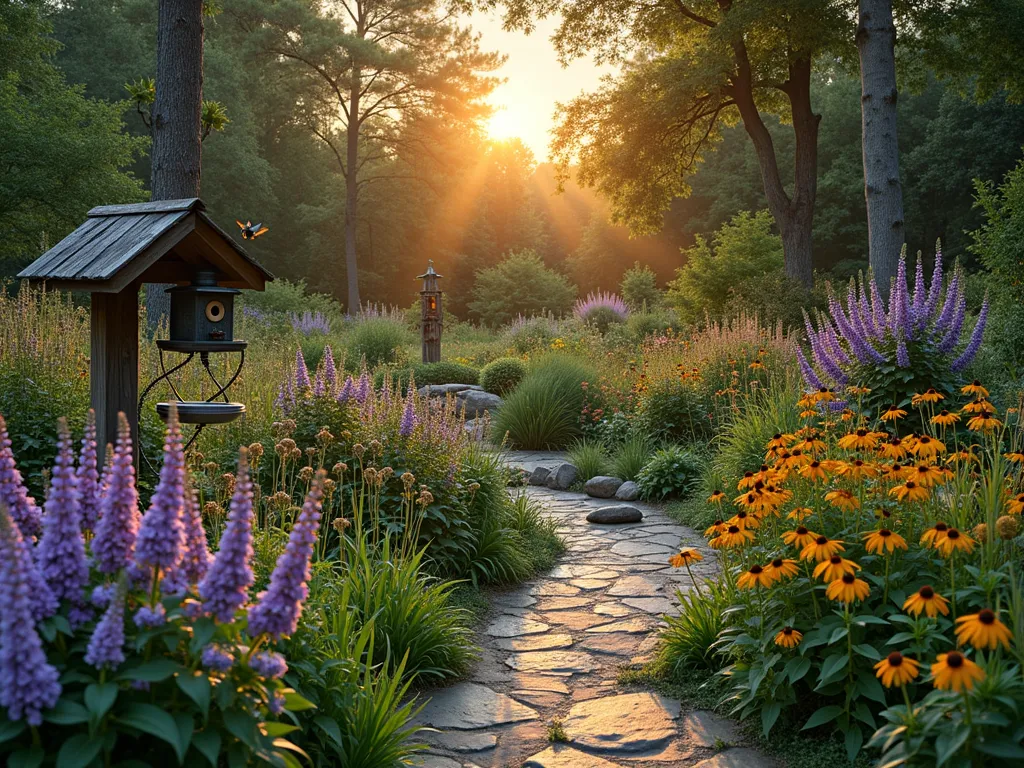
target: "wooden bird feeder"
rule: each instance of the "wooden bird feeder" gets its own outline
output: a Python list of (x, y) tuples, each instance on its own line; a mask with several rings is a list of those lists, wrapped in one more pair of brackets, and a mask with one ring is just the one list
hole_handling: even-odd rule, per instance
[(422, 363), (440, 362), (441, 358), (441, 339), (443, 327), (442, 294), (437, 281), (442, 278), (434, 269), (431, 259), (426, 272), (415, 279), (423, 281), (423, 287), (420, 292), (421, 302)]
[(231, 328), (234, 289), (262, 290), (273, 277), (207, 216), (201, 199), (194, 198), (98, 207), (90, 210), (86, 221), (17, 275), (56, 290), (90, 291), (91, 295), (91, 336), (90, 367), (91, 403), (96, 413), (99, 445), (115, 440), (119, 410), (129, 417), (133, 439), (138, 445), (139, 357), (139, 290), (142, 283), (172, 283), (172, 311), (170, 340), (158, 342), (162, 348), (177, 351), (175, 344), (228, 352), (244, 342), (232, 342)]

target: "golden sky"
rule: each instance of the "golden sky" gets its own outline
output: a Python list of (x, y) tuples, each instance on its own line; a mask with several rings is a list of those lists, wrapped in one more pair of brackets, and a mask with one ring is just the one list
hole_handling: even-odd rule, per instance
[(577, 59), (564, 68), (559, 64), (550, 38), (557, 26), (557, 19), (543, 19), (529, 36), (521, 32), (507, 32), (502, 29), (500, 14), (477, 13), (470, 15), (469, 22), (481, 35), (481, 47), (485, 50), (498, 51), (508, 56), (506, 64), (494, 74), (507, 80), (492, 93), (491, 102), (499, 109), (489, 122), (489, 132), (496, 139), (519, 137), (534, 153), (539, 163), (548, 160), (549, 132), (554, 123), (553, 117), (557, 102), (567, 102), (583, 91), (591, 91), (598, 86), (601, 75), (613, 71), (608, 67), (597, 67), (590, 59)]

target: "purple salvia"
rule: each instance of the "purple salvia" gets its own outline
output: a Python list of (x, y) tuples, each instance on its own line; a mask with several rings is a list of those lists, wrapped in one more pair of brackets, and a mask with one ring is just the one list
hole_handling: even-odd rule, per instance
[(800, 369), (805, 382), (812, 390), (819, 390), (824, 386), (806, 358), (802, 350), (797, 346), (796, 354)]
[(937, 347), (937, 351), (941, 354), (951, 354), (959, 342), (966, 314), (966, 298), (961, 291), (952, 317), (945, 335)]
[(96, 626), (88, 645), (84, 660), (97, 669), (116, 669), (125, 659), (124, 649), (125, 643), (125, 597), (123, 585), (119, 585), (111, 598), (104, 614)]
[(218, 672), (224, 673), (229, 671), (234, 664), (234, 658), (231, 653), (216, 645), (211, 644), (204, 647), (201, 656), (201, 663), (206, 668)]
[(58, 600), (67, 600), (77, 605), (84, 601), (83, 591), (89, 579), (89, 572), (81, 526), (81, 515), (74, 471), (74, 456), (71, 437), (65, 418), (58, 419), (58, 452), (44, 509), (43, 532), (36, 554), (42, 576)]
[(323, 362), (324, 377), (327, 387), (327, 391), (332, 394), (336, 392), (337, 388), (337, 370), (331, 346), (329, 344), (324, 347)]
[(17, 468), (12, 449), (12, 445), (4, 418), (0, 414), (0, 502), (7, 507), (12, 518), (26, 539), (31, 539), (39, 536), (42, 530), (42, 514), (34, 499), (28, 494), (21, 475)]
[(323, 397), (326, 393), (326, 385), (322, 368), (319, 368), (314, 379), (313, 386), (313, 393), (314, 397)]
[(925, 315), (930, 321), (934, 319), (935, 312), (938, 306), (942, 291), (943, 273), (942, 262), (941, 243), (937, 240), (932, 276), (925, 308)]
[(863, 272), (859, 277), (856, 314), (861, 326), (864, 330), (866, 336), (870, 339), (879, 340), (884, 334), (884, 327), (881, 329), (876, 328), (870, 305), (867, 289), (864, 280)]
[(219, 622), (228, 623), (233, 621), (236, 611), (245, 603), (248, 591), (254, 580), (251, 562), (253, 556), (252, 537), (253, 515), (253, 499), (252, 484), (249, 474), (247, 452), (243, 449), (240, 454), (233, 497), (230, 503), (228, 519), (220, 541), (219, 550), (206, 576), (199, 584), (199, 594), (203, 601), (205, 610)]
[(370, 379), (365, 367), (361, 371), (355, 393), (356, 401), (361, 405), (365, 403), (372, 389)]
[(852, 364), (852, 359), (843, 348), (841, 344), (837, 332), (829, 319), (825, 318), (821, 318), (821, 333), (819, 334), (831, 355), (841, 366)]
[(811, 328), (809, 319), (805, 312), (805, 322), (812, 351), (813, 358), (819, 367), (829, 378), (838, 383), (839, 380), (845, 378), (841, 368), (831, 356), (822, 341), (821, 335), (815, 332)]
[(878, 287), (872, 275), (868, 282), (871, 296), (871, 304), (873, 324), (879, 338), (884, 337), (888, 324), (883, 301)]
[(947, 288), (945, 298), (941, 312), (933, 328), (932, 335), (943, 339), (948, 330), (960, 302), (962, 290), (961, 281), (961, 270), (957, 267)]
[(885, 359), (868, 343), (862, 330), (858, 328), (856, 318), (854, 290), (851, 282), (849, 307), (851, 311), (848, 318), (838, 299), (833, 296), (829, 296), (829, 303), (830, 311), (843, 337), (848, 343), (855, 356), (861, 363), (880, 362)]
[(285, 388), (284, 383), (279, 384), (277, 394), (274, 401), (274, 408), (281, 411), (286, 411), (285, 402)]
[(288, 672), (288, 666), (284, 656), (278, 653), (267, 651), (262, 651), (253, 655), (249, 661), (249, 666), (260, 676), (269, 680), (280, 679)]
[(275, 639), (292, 635), (296, 630), (303, 603), (308, 595), (307, 581), (309, 577), (310, 559), (313, 553), (320, 521), (321, 503), (325, 473), (320, 470), (307, 496), (302, 510), (291, 532), (286, 548), (277, 561), (267, 590), (259, 595), (259, 601), (248, 610), (248, 632), (251, 638), (266, 634)]
[(906, 368), (910, 366), (910, 362), (908, 350), (906, 343), (904, 339), (900, 339), (897, 343), (897, 353), (896, 357), (898, 366), (902, 368)]
[(952, 363), (951, 369), (955, 373), (959, 373), (969, 365), (976, 355), (981, 345), (989, 311), (989, 302), (987, 298), (984, 301), (976, 323), (969, 340), (968, 344), (962, 354)]
[(162, 626), (166, 623), (166, 609), (162, 603), (157, 603), (152, 606), (146, 605), (142, 605), (136, 612), (133, 618), (135, 625), (142, 629), (150, 629)]
[(408, 437), (412, 435), (416, 426), (417, 420), (415, 412), (415, 406), (412, 394), (413, 390), (410, 388), (410, 392), (406, 399), (404, 408), (400, 423), (399, 434), (403, 437)]
[(299, 347), (296, 352), (295, 390), (300, 396), (309, 390), (311, 385), (309, 373), (303, 354), (301, 347)]
[(101, 486), (99, 479), (96, 434), (96, 418), (94, 409), (90, 409), (87, 418), (76, 475), (79, 497), (83, 530), (88, 531), (94, 530), (99, 514), (101, 499)]
[(100, 479), (100, 507), (97, 511), (97, 520), (101, 517), (106, 495), (110, 486), (111, 476), (114, 463), (114, 447), (112, 443), (107, 443), (105, 453), (105, 459)]
[(187, 494), (184, 514), (185, 532), (185, 546), (184, 555), (181, 565), (181, 570), (190, 585), (195, 585), (202, 581), (208, 571), (212, 558), (209, 551), (207, 539), (195, 490), (191, 489)]
[(336, 399), (340, 403), (344, 403), (353, 398), (355, 387), (352, 376), (350, 374), (346, 379), (343, 385), (339, 391)]
[(5, 506), (0, 503), (0, 707), (7, 708), (7, 717), (14, 722), (23, 719), (31, 726), (39, 726), (42, 722), (42, 711), (55, 706), (61, 693), (58, 670), (48, 663), (41, 639), (35, 627), (32, 587), (22, 566), (23, 558), (16, 554), (27, 545), (18, 526), (14, 523)]
[(927, 301), (926, 290), (922, 257), (919, 251), (917, 258), (915, 270), (915, 278), (912, 308), (913, 323), (916, 329), (922, 328), (927, 321), (926, 307)]
[(186, 483), (186, 473), (180, 426), (178, 422), (176, 409), (172, 405), (167, 424), (163, 452), (163, 460), (157, 485), (149, 508), (142, 518), (135, 547), (135, 562), (143, 569), (148, 569), (152, 572), (169, 573), (180, 563), (184, 553), (185, 537), (184, 511)]
[(909, 302), (907, 292), (905, 257), (901, 256), (896, 276), (891, 290), (889, 310), (889, 323), (890, 331), (897, 340), (909, 337)]
[(95, 565), (100, 572), (112, 574), (127, 566), (134, 552), (139, 523), (138, 497), (135, 484), (135, 474), (130, 426), (124, 414), (120, 412), (116, 447), (108, 472), (109, 484), (103, 499), (102, 512), (91, 543), (91, 549)]
[[(31, 603), (31, 612), (33, 620), (37, 622), (55, 614), (59, 607), (58, 601), (44, 579), (33, 555), (32, 546), (20, 534), (13, 546), (16, 563), (28, 586)], [(0, 507), (4, 506), (0, 501)]]

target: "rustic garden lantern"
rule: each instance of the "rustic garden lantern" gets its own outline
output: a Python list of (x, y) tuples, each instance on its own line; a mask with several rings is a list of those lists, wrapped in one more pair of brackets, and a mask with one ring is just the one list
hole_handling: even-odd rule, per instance
[(442, 293), (436, 282), (443, 277), (435, 272), (432, 260), (429, 259), (427, 271), (415, 279), (423, 280), (423, 288), (420, 292), (422, 304), (421, 309), (422, 362), (426, 363), (439, 362), (441, 358), (441, 339), (443, 322), (442, 305)]
[[(96, 412), (99, 444), (115, 440), (119, 410), (128, 415), (133, 437), (138, 442), (139, 390), (139, 287), (145, 283), (175, 283), (168, 291), (171, 297), (170, 338), (157, 341), (161, 359), (161, 375), (144, 390), (143, 397), (161, 380), (166, 380), (177, 401), (180, 420), (197, 425), (197, 432), (205, 424), (229, 421), (245, 411), (242, 404), (228, 402), (225, 392), (241, 370), (246, 343), (233, 338), (233, 301), (240, 288), (262, 291), (273, 276), (253, 259), (206, 215), (204, 203), (197, 198), (100, 207), (90, 210), (84, 223), (19, 273), (19, 277), (60, 290), (91, 292), (91, 336), (90, 369), (91, 403)], [(197, 355), (218, 391), (206, 401), (189, 403), (180, 396), (169, 375), (182, 368)], [(239, 352), (241, 357), (238, 368), (227, 383), (220, 385), (209, 366), (210, 353)], [(186, 353), (185, 361), (168, 369), (164, 364), (164, 352)], [(163, 402), (156, 407), (165, 417), (171, 405)]]

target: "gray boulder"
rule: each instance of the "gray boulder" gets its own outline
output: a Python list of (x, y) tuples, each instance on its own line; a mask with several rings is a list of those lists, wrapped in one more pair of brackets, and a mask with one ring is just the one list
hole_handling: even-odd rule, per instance
[(483, 416), (485, 412), (495, 413), (503, 402), (501, 397), (491, 393), (487, 393), (478, 388), (462, 390), (455, 394), (456, 403), (459, 411), (464, 411), (465, 419), (473, 419)]
[(643, 513), (638, 508), (628, 505), (616, 505), (597, 508), (589, 513), (585, 519), (589, 522), (599, 524), (617, 524), (639, 522), (643, 519)]
[(634, 481), (626, 481), (619, 487), (614, 496), (617, 500), (628, 501), (632, 501), (639, 498), (640, 492), (639, 486)]
[(530, 476), (528, 481), (530, 485), (537, 486), (546, 486), (551, 474), (551, 469), (543, 466), (538, 466), (533, 471)]
[(448, 394), (455, 394), (466, 391), (482, 391), (482, 387), (475, 385), (455, 383), (444, 384), (428, 385), (419, 388), (418, 393), (422, 396), (426, 397), (430, 396), (443, 397)]
[(587, 481), (584, 488), (584, 492), (591, 497), (600, 498), (612, 498), (624, 481), (622, 479), (608, 476), (596, 476)]
[(570, 463), (565, 462), (559, 465), (551, 470), (547, 482), (547, 487), (556, 490), (566, 490), (575, 483), (578, 473), (577, 468)]

